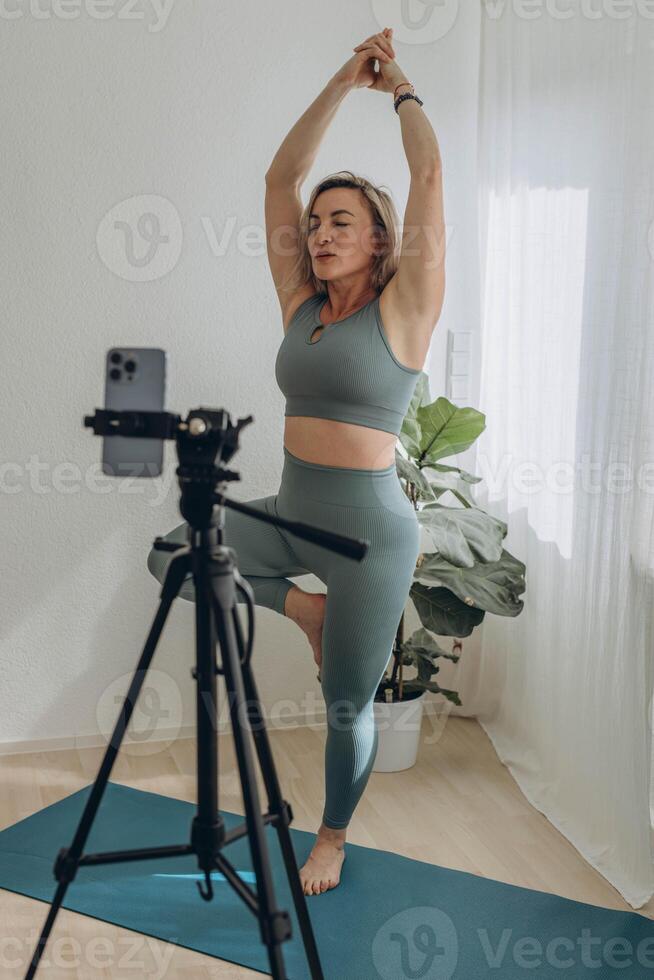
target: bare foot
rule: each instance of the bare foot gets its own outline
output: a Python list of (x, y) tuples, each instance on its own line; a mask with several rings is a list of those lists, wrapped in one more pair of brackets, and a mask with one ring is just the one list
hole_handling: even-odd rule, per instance
[[(300, 870), (300, 877), (305, 895), (319, 894), (334, 887), (339, 884), (342, 865), (345, 858), (345, 831), (330, 831), (332, 836), (324, 836), (321, 828), (313, 848), (306, 862)], [(340, 838), (336, 837), (336, 833), (344, 835)]]
[(322, 632), (325, 612), (326, 594), (322, 593), (308, 593), (295, 586), (287, 594), (285, 606), (285, 615), (292, 619), (305, 633), (312, 647), (315, 662), (320, 668), (322, 660)]

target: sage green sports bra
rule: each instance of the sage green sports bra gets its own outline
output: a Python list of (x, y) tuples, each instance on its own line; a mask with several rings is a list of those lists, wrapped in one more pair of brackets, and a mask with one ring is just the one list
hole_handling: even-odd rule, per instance
[[(300, 304), (291, 319), (276, 357), (275, 374), (278, 385), (286, 399), (285, 416), (309, 416), (336, 420), (388, 431), (398, 436), (421, 370), (402, 365), (391, 349), (380, 314), (379, 295), (356, 311), (343, 319), (327, 325), (321, 323), (319, 314), (328, 297), (323, 293), (315, 293)], [(312, 342), (311, 338), (318, 326), (322, 328), (318, 338)]]

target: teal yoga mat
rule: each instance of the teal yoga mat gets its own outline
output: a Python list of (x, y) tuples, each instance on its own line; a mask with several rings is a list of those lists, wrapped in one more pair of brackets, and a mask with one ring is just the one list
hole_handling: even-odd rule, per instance
[[(654, 923), (638, 913), (615, 911), (437, 866), (349, 842), (340, 886), (320, 895), (306, 897), (326, 980), (556, 980), (637, 980), (654, 979)], [(269, 974), (267, 952), (261, 943), (257, 920), (219, 873), (213, 874), (214, 900), (208, 904), (199, 897), (195, 881), (200, 879), (195, 859), (187, 856), (80, 868), (68, 889), (63, 907), (157, 938)], [(47, 902), (52, 900), (56, 885), (52, 870), (59, 849), (70, 844), (91, 785), (0, 831), (0, 887)], [(187, 843), (195, 808), (193, 804), (109, 782), (84, 853)], [(309, 980), (310, 976), (275, 829), (265, 825), (278, 906), (291, 914), (293, 936), (281, 946), (289, 980)], [(224, 853), (250, 887), (256, 887), (247, 836), (227, 846)], [(316, 835), (290, 827), (299, 868), (309, 854)], [(228, 830), (243, 821), (242, 815), (220, 810)], [(411, 816), (407, 814), (407, 834), (411, 835)]]

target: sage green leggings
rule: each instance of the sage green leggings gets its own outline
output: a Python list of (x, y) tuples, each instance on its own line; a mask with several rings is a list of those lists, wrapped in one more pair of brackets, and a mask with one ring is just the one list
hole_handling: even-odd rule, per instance
[[(378, 737), (374, 722), (373, 698), (390, 658), (398, 625), (406, 603), (419, 551), (420, 526), (414, 509), (401, 486), (395, 464), (380, 470), (355, 469), (310, 463), (293, 456), (284, 446), (284, 466), (278, 493), (247, 502), (270, 514), (315, 525), (369, 542), (368, 552), (361, 561), (352, 560), (304, 540), (283, 529), (227, 508), (224, 512), (224, 543), (236, 551), (238, 569), (253, 589), (256, 604), (283, 614), (286, 594), (293, 585), (289, 578), (313, 573), (327, 586), (322, 642), (321, 686), (327, 709), (327, 733), (325, 751), (325, 801), (322, 820), (330, 828), (346, 828), (363, 793), (375, 759)], [(147, 558), (148, 569), (162, 583), (173, 554), (152, 549)], [(165, 535), (166, 540), (186, 544), (188, 527), (185, 521)], [(189, 574), (178, 595), (192, 602), (195, 598), (193, 581)], [(237, 590), (238, 601), (243, 601), (242, 593)]]

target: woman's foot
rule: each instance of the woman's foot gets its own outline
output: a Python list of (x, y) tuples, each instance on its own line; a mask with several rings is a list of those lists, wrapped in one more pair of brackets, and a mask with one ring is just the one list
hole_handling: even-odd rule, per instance
[(340, 880), (341, 867), (345, 858), (345, 843), (346, 829), (340, 830), (325, 827), (321, 824), (314, 846), (306, 862), (300, 870), (300, 877), (305, 895), (319, 894), (338, 885)]
[(293, 586), (286, 595), (284, 614), (290, 618), (305, 632), (313, 650), (314, 659), (319, 668), (322, 661), (322, 632), (325, 612), (326, 594), (322, 593), (309, 593), (304, 591), (297, 586)]

